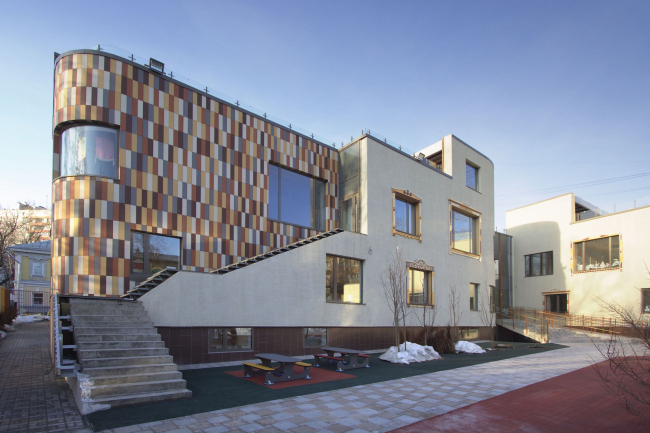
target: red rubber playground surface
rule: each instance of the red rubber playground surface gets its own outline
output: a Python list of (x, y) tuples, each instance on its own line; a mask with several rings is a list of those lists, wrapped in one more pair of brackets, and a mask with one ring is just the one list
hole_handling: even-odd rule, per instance
[[(650, 432), (650, 422), (629, 414), (624, 404), (605, 390), (595, 368), (591, 366), (506, 393), (393, 431), (402, 433), (413, 432), (480, 432), (485, 433), (522, 432), (606, 432), (645, 433)], [(608, 368), (607, 363), (599, 363), (599, 368)], [(648, 393), (647, 389), (640, 391)]]

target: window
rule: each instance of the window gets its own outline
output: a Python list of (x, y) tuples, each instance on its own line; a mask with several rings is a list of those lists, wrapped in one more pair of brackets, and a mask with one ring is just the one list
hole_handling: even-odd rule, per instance
[(236, 351), (252, 350), (252, 328), (211, 328), (209, 331), (209, 352)]
[(180, 250), (181, 244), (179, 238), (138, 232), (132, 232), (131, 237), (131, 268), (132, 278), (137, 281), (145, 278), (168, 267), (180, 269)]
[(420, 224), (420, 206), (421, 200), (407, 190), (397, 190), (393, 189), (393, 235), (397, 234), (405, 237), (417, 239), (421, 241)]
[(479, 328), (460, 328), (460, 338), (465, 340), (478, 339), (479, 337)]
[(321, 231), (325, 231), (325, 182), (273, 165), (269, 165), (269, 218), (279, 221), (311, 228)]
[(31, 277), (44, 277), (45, 275), (45, 262), (41, 261), (33, 260), (32, 259), (30, 264), (31, 269), (30, 271)]
[(466, 186), (477, 191), (478, 191), (479, 187), (479, 176), (478, 178), (479, 168), (468, 161), (466, 163)]
[(579, 242), (575, 242), (573, 247), (574, 255), (575, 271), (578, 272), (613, 269), (617, 269), (621, 267), (620, 258), (619, 236), (617, 236), (604, 237), (597, 239)]
[(39, 292), (33, 292), (32, 295), (32, 305), (44, 305), (44, 294)]
[(415, 235), (416, 233), (416, 219), (417, 211), (416, 204), (407, 202), (396, 197), (395, 202), (395, 229), (404, 233)]
[(434, 305), (434, 300), (432, 287), (433, 283), (433, 272), (414, 269), (408, 269), (409, 277), (408, 302), (411, 305)]
[(480, 255), (479, 246), (479, 230), (480, 232), (479, 220), (480, 214), (466, 208), (460, 209), (452, 206), (451, 211), (451, 249), (475, 255)]
[(303, 347), (319, 347), (327, 345), (327, 328), (304, 328), (304, 332)]
[(525, 277), (529, 277), (549, 275), (553, 275), (553, 251), (538, 253), (529, 255), (525, 255)]
[(650, 288), (646, 288), (642, 289), (642, 313), (649, 313), (650, 315)]
[(117, 162), (118, 150), (118, 134), (115, 129), (104, 127), (83, 125), (73, 127), (63, 130), (61, 144), (61, 176), (80, 175), (92, 175), (117, 178), (118, 168)]
[(340, 203), (340, 214), (339, 227), (347, 231), (360, 232), (360, 143), (356, 142), (342, 150), (339, 155), (339, 197), (343, 197)]
[(470, 310), (478, 310), (478, 292), (479, 286), (478, 284), (470, 283)]
[(361, 273), (362, 267), (362, 262), (358, 260), (346, 258), (330, 255), (326, 255), (326, 300), (329, 302), (354, 303), (362, 303), (362, 277)]

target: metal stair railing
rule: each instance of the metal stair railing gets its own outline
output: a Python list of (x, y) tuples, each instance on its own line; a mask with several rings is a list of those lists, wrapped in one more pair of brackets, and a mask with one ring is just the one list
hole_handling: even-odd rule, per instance
[[(345, 231), (342, 229), (335, 229), (330, 231), (324, 232), (258, 255), (212, 271), (210, 273), (222, 275), (267, 259), (275, 256), (332, 236)], [(135, 300), (146, 293), (152, 290), (178, 272), (176, 268), (167, 267), (167, 268), (152, 275), (120, 297)]]
[(211, 273), (224, 274), (231, 272), (278, 255), (295, 249), (329, 237), (344, 231), (343, 229), (337, 229), (321, 233), (311, 237), (303, 239), (298, 241), (265, 253), (246, 259), (240, 261), (230, 265), (211, 271)]

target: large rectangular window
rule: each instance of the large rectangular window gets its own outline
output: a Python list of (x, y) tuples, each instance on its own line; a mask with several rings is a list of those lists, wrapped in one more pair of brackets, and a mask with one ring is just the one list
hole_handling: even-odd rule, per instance
[(574, 268), (576, 272), (612, 269), (616, 269), (620, 268), (620, 255), (619, 236), (604, 237), (597, 239), (579, 242), (574, 242), (573, 248), (574, 252)]
[(451, 215), (451, 247), (452, 249), (476, 255), (479, 255), (479, 251), (478, 247), (479, 243), (479, 217), (468, 212), (464, 212), (456, 208), (452, 208)]
[(92, 175), (117, 178), (118, 168), (117, 162), (118, 150), (118, 135), (115, 129), (104, 127), (84, 125), (69, 128), (63, 131), (61, 138), (61, 176), (80, 175)]
[(478, 310), (478, 304), (479, 286), (478, 284), (470, 283), (470, 310)]
[(538, 253), (529, 255), (525, 255), (525, 277), (549, 275), (553, 275), (553, 251)]
[(466, 186), (477, 191), (478, 191), (479, 187), (479, 168), (473, 164), (468, 161), (466, 163)]
[(209, 352), (234, 351), (239, 351), (252, 350), (252, 328), (211, 328), (209, 331)]
[(179, 238), (172, 237), (139, 232), (132, 232), (131, 237), (131, 277), (136, 281), (145, 279), (148, 276), (156, 273), (168, 267), (180, 269), (180, 253), (181, 243)]
[(273, 165), (269, 165), (269, 218), (279, 221), (311, 228), (321, 231), (325, 231), (325, 182)]
[(326, 255), (326, 300), (329, 302), (354, 303), (362, 303), (362, 261), (331, 255)]
[(411, 305), (434, 305), (433, 288), (432, 290), (433, 282), (433, 272), (414, 269), (408, 269), (409, 277), (408, 303)]

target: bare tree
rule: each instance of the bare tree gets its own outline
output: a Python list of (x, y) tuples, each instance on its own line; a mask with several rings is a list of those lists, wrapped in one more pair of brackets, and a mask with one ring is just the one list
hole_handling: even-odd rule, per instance
[(455, 285), (452, 285), (449, 294), (448, 304), (449, 320), (449, 324), (454, 330), (454, 332), (458, 333), (458, 324), (460, 323), (462, 316), (462, 310), (460, 306), (461, 299), (460, 298), (460, 294), (458, 293)]
[(38, 241), (43, 237), (44, 233), (43, 229), (30, 230), (31, 222), (31, 213), (14, 210), (0, 210), (0, 287), (12, 281), (14, 277), (14, 261), (10, 257), (7, 251), (7, 247), (18, 244), (30, 243)]
[[(594, 343), (602, 356), (607, 362), (606, 366), (594, 364), (606, 390), (624, 402), (629, 413), (650, 420), (650, 323), (640, 312), (636, 313), (633, 308), (622, 305), (616, 301), (597, 298), (598, 302), (604, 310), (617, 319), (617, 324), (623, 324), (610, 335), (610, 339), (603, 345)], [(625, 330), (625, 334), (631, 338), (624, 338), (617, 333), (618, 329)]]
[(428, 345), (429, 335), (433, 332), (433, 328), (435, 323), (436, 315), (438, 310), (437, 306), (434, 302), (433, 304), (426, 304), (421, 306), (422, 310), (422, 316), (416, 315), (420, 324), (423, 327), (424, 341), (423, 340), (424, 345)]
[(399, 340), (401, 327), (404, 326), (404, 339), (406, 342), (406, 333), (405, 318), (407, 310), (406, 300), (407, 286), (407, 273), (402, 253), (396, 245), (395, 254), (390, 257), (382, 275), (380, 277), (386, 299), (390, 310), (393, 315), (393, 320), (395, 344), (399, 352)]
[(492, 347), (494, 344), (496, 329), (496, 321), (495, 306), (489, 301), (489, 297), (485, 292), (481, 292), (481, 302), (483, 307), (480, 311), (480, 315), (481, 321), (485, 327), (489, 327), (490, 331), (490, 336), (491, 343)]

